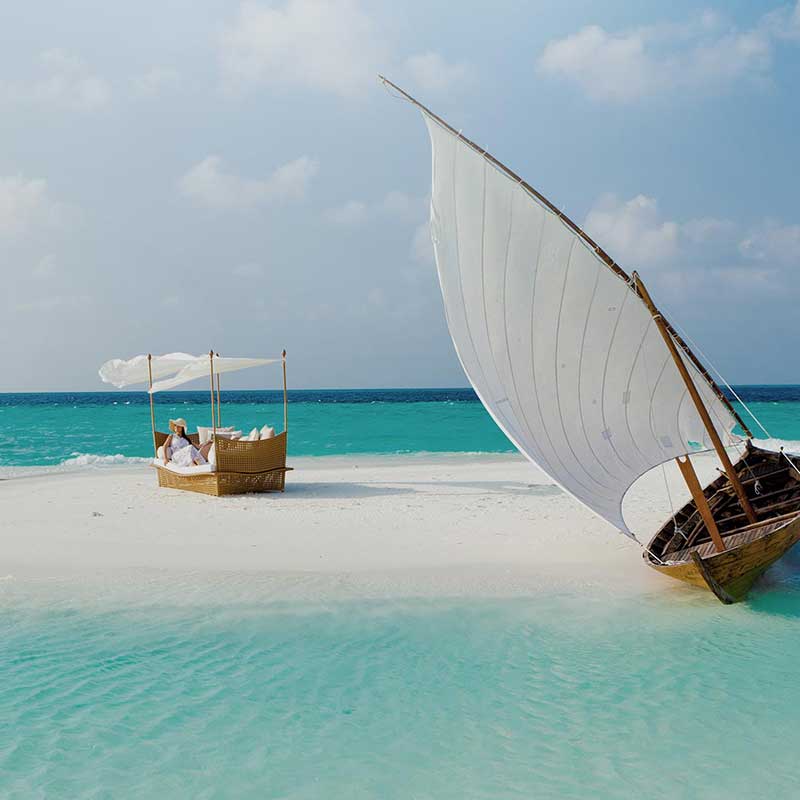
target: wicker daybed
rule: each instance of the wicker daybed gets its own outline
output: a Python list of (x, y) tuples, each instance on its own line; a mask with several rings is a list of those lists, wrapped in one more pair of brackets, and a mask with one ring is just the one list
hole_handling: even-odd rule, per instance
[[(253, 492), (284, 491), (286, 472), (291, 470), (286, 464), (287, 431), (284, 431), (272, 438), (259, 441), (244, 441), (215, 437), (214, 444), (216, 451), (216, 468), (206, 470), (202, 467), (183, 469), (172, 468), (154, 459), (154, 466), (158, 475), (159, 486), (198, 492), (217, 496)], [(154, 431), (156, 449), (163, 444), (169, 434), (158, 431)], [(196, 445), (200, 442), (197, 434), (189, 434), (189, 439)]]
[[(248, 359), (224, 358), (212, 351), (207, 356), (194, 356), (178, 353), (161, 356), (140, 356), (124, 361), (117, 359), (105, 363), (99, 372), (103, 380), (119, 387), (146, 381), (149, 395), (154, 458), (152, 465), (157, 473), (159, 486), (218, 496), (254, 492), (284, 491), (286, 473), (292, 469), (286, 465), (288, 426), (288, 398), (286, 378), (286, 350), (279, 359)], [(220, 373), (277, 362), (282, 363), (284, 427), (282, 433), (258, 440), (234, 439), (221, 431)], [(159, 449), (165, 442), (169, 434), (156, 430), (153, 394), (203, 376), (210, 377), (212, 425), (210, 429), (214, 456), (207, 464), (181, 468), (170, 462), (165, 464), (159, 456)], [(200, 446), (199, 433), (186, 434), (194, 446)], [(154, 377), (162, 379), (154, 383)]]

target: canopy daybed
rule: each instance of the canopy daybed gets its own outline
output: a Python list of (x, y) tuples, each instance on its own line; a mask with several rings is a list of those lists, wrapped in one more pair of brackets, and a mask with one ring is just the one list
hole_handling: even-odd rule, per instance
[[(276, 359), (238, 358), (223, 357), (211, 350), (207, 355), (197, 356), (184, 353), (174, 353), (158, 356), (147, 354), (125, 360), (114, 359), (105, 363), (100, 369), (101, 379), (120, 388), (139, 383), (148, 383), (154, 456), (153, 466), (157, 471), (159, 486), (203, 493), (217, 496), (253, 492), (284, 491), (286, 472), (291, 470), (286, 464), (288, 421), (288, 401), (286, 377), (286, 350)], [(256, 440), (231, 438), (230, 432), (221, 430), (220, 374), (278, 362), (282, 363), (284, 428), (281, 433)], [(179, 467), (158, 458), (159, 450), (170, 434), (156, 430), (153, 396), (156, 392), (170, 389), (200, 377), (210, 377), (211, 424), (210, 435), (213, 445), (208, 464), (188, 467)], [(200, 444), (199, 428), (197, 433), (186, 435), (196, 447)]]

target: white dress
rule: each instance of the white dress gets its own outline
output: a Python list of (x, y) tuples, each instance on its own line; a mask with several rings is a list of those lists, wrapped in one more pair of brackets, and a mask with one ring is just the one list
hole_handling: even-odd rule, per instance
[(167, 454), (175, 465), (183, 467), (192, 466), (196, 461), (202, 464), (207, 463), (195, 446), (186, 438), (173, 434)]

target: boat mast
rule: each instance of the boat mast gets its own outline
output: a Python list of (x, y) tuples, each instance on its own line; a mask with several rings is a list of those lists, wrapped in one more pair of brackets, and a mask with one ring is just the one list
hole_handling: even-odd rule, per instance
[[(737, 495), (749, 523), (753, 524), (758, 521), (745, 490), (725, 449), (702, 399), (664, 321), (637, 272), (632, 275), (638, 293), (649, 310), (682, 378), (728, 477)], [(687, 474), (682, 463), (678, 461), (682, 473), (686, 480)], [(695, 492), (687, 479), (690, 490), (694, 496)], [(703, 496), (703, 502), (699, 505), (707, 505)], [(702, 508), (698, 505), (698, 510), (702, 513)]]

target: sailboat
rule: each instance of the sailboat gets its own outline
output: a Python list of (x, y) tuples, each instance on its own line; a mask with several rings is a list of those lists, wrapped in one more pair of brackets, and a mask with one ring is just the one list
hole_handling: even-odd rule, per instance
[[(709, 590), (725, 604), (742, 600), (762, 572), (800, 539), (800, 458), (756, 447), (750, 430), (700, 360), (657, 307), (638, 273), (627, 274), (594, 240), (530, 184), (392, 82), (379, 76), (386, 88), (420, 110), (432, 142), (431, 234), (448, 327), (462, 367), (485, 408), (517, 449), (564, 490), (622, 532), (637, 540), (623, 517), (623, 499), (633, 483), (651, 469), (675, 460), (689, 490), (692, 500), (668, 519), (643, 550), (645, 564), (666, 575)], [(703, 489), (690, 456), (701, 451), (715, 451), (723, 468), (719, 477)], [(727, 450), (742, 450), (734, 464)]]

